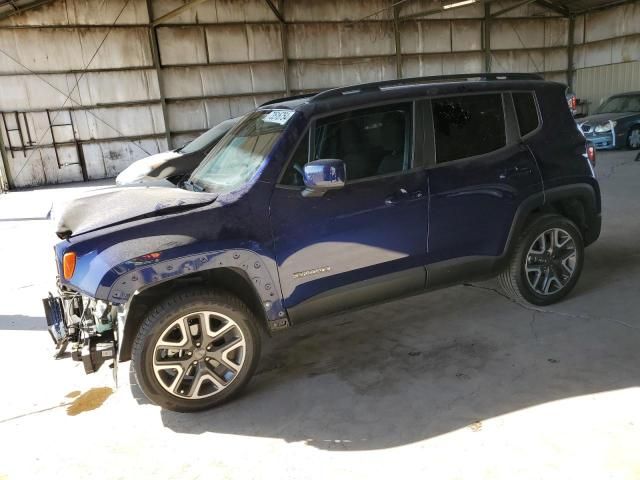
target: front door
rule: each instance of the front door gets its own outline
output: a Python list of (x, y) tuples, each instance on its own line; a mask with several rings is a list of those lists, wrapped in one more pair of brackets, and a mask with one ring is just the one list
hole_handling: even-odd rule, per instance
[[(414, 163), (413, 103), (405, 103), (353, 111), (318, 119), (301, 142), (273, 195), (270, 209), (277, 264), (286, 307), (293, 322), (421, 290), (425, 285), (425, 270), (424, 266), (427, 232), (427, 189), (426, 172)], [(307, 160), (334, 157), (346, 163), (347, 179), (345, 187), (315, 198), (303, 197), (301, 171)]]

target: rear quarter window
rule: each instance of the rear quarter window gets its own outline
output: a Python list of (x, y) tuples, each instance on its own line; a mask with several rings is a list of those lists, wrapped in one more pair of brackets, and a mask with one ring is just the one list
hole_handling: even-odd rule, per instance
[(535, 98), (533, 93), (529, 92), (518, 92), (512, 94), (517, 117), (519, 126), (520, 135), (524, 136), (533, 131), (539, 126), (539, 117)]

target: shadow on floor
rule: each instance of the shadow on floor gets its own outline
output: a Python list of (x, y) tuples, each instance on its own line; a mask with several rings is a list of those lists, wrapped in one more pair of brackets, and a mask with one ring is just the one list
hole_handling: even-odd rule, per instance
[(289, 335), (278, 337), (267, 344), (257, 375), (240, 398), (217, 409), (195, 414), (180, 414), (163, 410), (161, 416), (164, 425), (177, 432), (197, 435), (208, 431), (238, 435), (281, 438), (288, 442), (301, 442), (327, 450), (365, 450), (387, 448), (415, 442), (462, 428), (479, 429), (483, 420), (560, 399), (640, 385), (640, 331), (598, 319), (577, 318), (528, 310), (489, 291), (464, 287), (456, 287), (299, 327)]

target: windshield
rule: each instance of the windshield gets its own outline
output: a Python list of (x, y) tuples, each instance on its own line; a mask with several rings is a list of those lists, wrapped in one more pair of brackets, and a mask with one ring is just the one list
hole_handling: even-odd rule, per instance
[(215, 126), (184, 146), (179, 149), (179, 152), (186, 154), (190, 154), (208, 147), (210, 148), (214, 146), (226, 133), (236, 124), (238, 120), (237, 118), (224, 121)]
[(599, 109), (597, 113), (613, 113), (636, 112), (640, 112), (640, 95), (626, 95), (624, 96), (618, 96), (609, 98)]
[(221, 193), (231, 191), (241, 186), (250, 180), (257, 171), (265, 158), (280, 135), (289, 119), (295, 112), (288, 110), (274, 110), (270, 112), (257, 111), (247, 115), (226, 135), (206, 157), (190, 178), (192, 184), (198, 185), (208, 191)]

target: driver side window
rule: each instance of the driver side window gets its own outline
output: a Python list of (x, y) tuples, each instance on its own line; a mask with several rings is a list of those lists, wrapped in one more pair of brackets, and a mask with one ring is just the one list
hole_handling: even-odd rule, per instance
[[(411, 130), (412, 104), (406, 103), (357, 110), (324, 118), (317, 121), (314, 133), (314, 160), (323, 159), (339, 159), (345, 162), (348, 181), (400, 172), (410, 169), (411, 145)], [(309, 133), (307, 133), (297, 149), (282, 179), (281, 185), (303, 186), (303, 169), (309, 158)]]
[(281, 180), (280, 184), (294, 186), (304, 186), (303, 175), (303, 171), (304, 165), (308, 162), (309, 152), (309, 130), (307, 132), (299, 144)]

